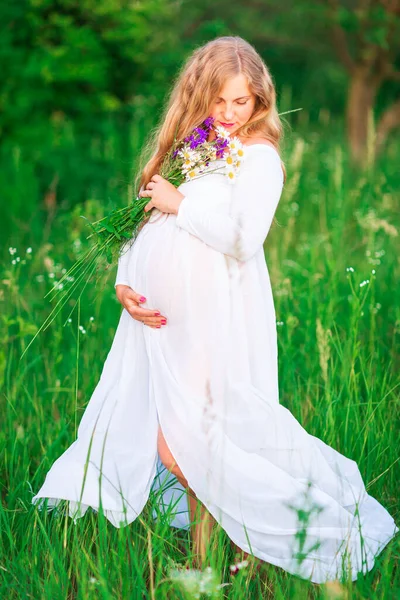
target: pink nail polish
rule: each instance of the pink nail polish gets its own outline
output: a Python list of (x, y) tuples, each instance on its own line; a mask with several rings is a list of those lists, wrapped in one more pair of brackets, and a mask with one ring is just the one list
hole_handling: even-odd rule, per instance
[(160, 312), (158, 311), (154, 313), (155, 316), (159, 316), (160, 314)]
[(140, 299), (141, 302), (145, 302), (146, 300), (147, 299), (143, 296), (141, 296)]
[(166, 320), (164, 319), (162, 319), (161, 322), (164, 326), (166, 324)]

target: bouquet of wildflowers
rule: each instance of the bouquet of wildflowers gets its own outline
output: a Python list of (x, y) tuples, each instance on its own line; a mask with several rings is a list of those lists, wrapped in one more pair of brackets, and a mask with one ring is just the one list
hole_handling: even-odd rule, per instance
[[(55, 306), (25, 350), (24, 354), (38, 334), (47, 328), (71, 297), (76, 299), (66, 321), (67, 322), (86, 286), (105, 260), (110, 264), (117, 263), (119, 256), (126, 248), (129, 239), (129, 248), (137, 237), (142, 227), (150, 218), (150, 212), (145, 213), (144, 208), (149, 202), (149, 198), (137, 196), (127, 207), (114, 210), (100, 220), (88, 224), (92, 231), (88, 238), (93, 238), (93, 245), (54, 285), (47, 295), (52, 295), (51, 300), (57, 300)], [(229, 132), (221, 126), (213, 126), (214, 119), (209, 117), (187, 137), (182, 141), (174, 143), (164, 159), (160, 171), (161, 176), (178, 188), (182, 183), (216, 172), (225, 175), (230, 183), (234, 183), (245, 153), (243, 146), (237, 137), (230, 137)], [(216, 136), (212, 141), (207, 141), (211, 130), (214, 129)]]

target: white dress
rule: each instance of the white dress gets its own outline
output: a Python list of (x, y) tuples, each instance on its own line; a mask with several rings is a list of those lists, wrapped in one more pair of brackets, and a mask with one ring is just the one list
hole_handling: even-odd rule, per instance
[[(160, 310), (167, 318), (167, 325), (155, 330), (132, 318), (124, 308), (100, 378), (81, 421), (76, 441), (53, 463), (43, 485), (32, 501), (42, 507), (44, 498), (51, 509), (62, 499), (69, 500), (69, 515), (77, 519), (90, 507), (98, 510), (100, 495), (104, 514), (117, 527), (132, 522), (142, 512), (151, 491), (158, 491), (159, 517), (153, 510), (153, 518), (168, 518), (172, 527), (189, 528), (189, 516), (186, 492), (177, 479), (162, 466), (157, 450), (158, 423), (177, 463), (194, 492), (237, 545), (261, 559), (320, 584), (344, 573), (343, 561), (347, 560), (352, 579), (372, 568), (375, 557), (399, 530), (388, 511), (366, 492), (357, 464), (305, 431), (291, 413), (279, 403), (276, 319), (268, 269), (262, 248), (281, 195), (283, 178), (279, 155), (271, 146), (256, 144), (246, 148), (246, 156), (236, 181), (232, 185), (222, 173), (209, 173), (178, 188), (185, 196), (176, 215), (155, 211), (127, 252), (120, 257), (116, 283), (125, 283), (148, 298), (143, 306)], [(305, 545), (300, 548), (297, 534), (302, 526), (295, 508), (309, 510), (312, 505), (320, 509), (310, 512)]]

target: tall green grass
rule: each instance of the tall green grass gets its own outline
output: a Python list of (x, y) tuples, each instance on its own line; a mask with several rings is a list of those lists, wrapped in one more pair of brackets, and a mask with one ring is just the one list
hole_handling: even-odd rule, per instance
[[(57, 212), (33, 211), (45, 184), (36, 172), (22, 178), (21, 157), (16, 149), (3, 164), (3, 180), (8, 172), (9, 215), (15, 199), (17, 217), (1, 232), (4, 242), (0, 289), (2, 350), (0, 356), (0, 373), (4, 384), (0, 402), (1, 501), (0, 598), (98, 599), (193, 598), (173, 577), (169, 567), (190, 561), (189, 533), (177, 530), (151, 516), (157, 500), (152, 495), (140, 518), (128, 527), (116, 530), (103, 516), (89, 512), (75, 524), (66, 516), (37, 511), (30, 503), (51, 464), (75, 440), (76, 428), (98, 379), (121, 313), (113, 288), (115, 270), (99, 274), (95, 284), (89, 285), (79, 309), (63, 327), (66, 312), (37, 338), (21, 362), (19, 358), (50, 309), (43, 296), (86, 246), (83, 214), (93, 221), (109, 209), (110, 200), (123, 203), (132, 191), (122, 185), (129, 179), (129, 159), (109, 150), (115, 146), (110, 139), (108, 159), (117, 171), (123, 163), (125, 171), (117, 187), (107, 179), (98, 189), (86, 188), (82, 177), (73, 203), (61, 195)], [(321, 130), (308, 132), (287, 137), (284, 155), (289, 178), (264, 249), (274, 292), (278, 334), (280, 400), (308, 431), (358, 463), (369, 493), (378, 499), (399, 523), (398, 487), (399, 475), (398, 453), (400, 296), (399, 231), (399, 175), (394, 141), (384, 158), (360, 174), (352, 169), (340, 132), (326, 140), (327, 114), (322, 115)], [(295, 599), (312, 598), (394, 598), (400, 595), (398, 567), (399, 543), (398, 537), (378, 556), (374, 570), (352, 583), (335, 582), (316, 587), (266, 563), (257, 575), (250, 564), (232, 576), (230, 566), (236, 561), (225, 532), (218, 527), (211, 547), (210, 561), (217, 583), (225, 583), (213, 597), (237, 600), (247, 598)], [(72, 183), (65, 180), (59, 188), (68, 190)], [(26, 175), (30, 164), (23, 164)]]

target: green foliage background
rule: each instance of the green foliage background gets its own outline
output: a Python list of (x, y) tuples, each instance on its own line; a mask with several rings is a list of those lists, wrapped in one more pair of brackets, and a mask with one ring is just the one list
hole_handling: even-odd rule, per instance
[[(133, 196), (132, 175), (139, 150), (158, 117), (182, 60), (193, 48), (219, 35), (241, 35), (253, 43), (271, 69), (278, 91), (278, 110), (304, 109), (284, 119), (286, 135), (282, 150), (289, 177), (265, 249), (273, 290), (278, 323), (280, 398), (306, 429), (358, 463), (370, 493), (385, 505), (399, 524), (398, 488), (399, 342), (400, 324), (399, 259), (399, 142), (391, 135), (384, 154), (360, 172), (351, 165), (346, 138), (345, 111), (348, 77), (329, 43), (330, 18), (324, 2), (250, 1), (244, 6), (224, 0), (219, 2), (91, 0), (22, 0), (0, 4), (0, 135), (0, 170), (2, 262), (0, 284), (1, 331), (0, 376), (3, 384), (0, 405), (1, 416), (0, 596), (15, 598), (184, 598), (183, 593), (167, 578), (168, 556), (184, 564), (191, 550), (186, 536), (152, 520), (151, 504), (131, 527), (120, 531), (91, 516), (76, 525), (35, 512), (29, 503), (52, 462), (72, 443), (80, 417), (99, 377), (121, 312), (113, 289), (114, 269), (102, 272), (65, 328), (65, 313), (37, 339), (21, 362), (19, 357), (50, 310), (44, 295), (87, 245), (83, 215), (94, 221)], [(376, 568), (359, 582), (316, 587), (268, 565), (265, 578), (251, 579), (247, 571), (231, 581), (228, 566), (234, 559), (221, 530), (211, 558), (221, 580), (229, 583), (220, 598), (394, 598), (400, 593), (397, 538), (379, 557)], [(385, 83), (378, 95), (376, 118), (397, 95), (396, 83)], [(365, 34), (378, 44), (385, 43), (380, 32), (386, 17), (378, 11)], [(347, 31), (358, 30), (351, 3), (345, 2), (338, 17)]]

